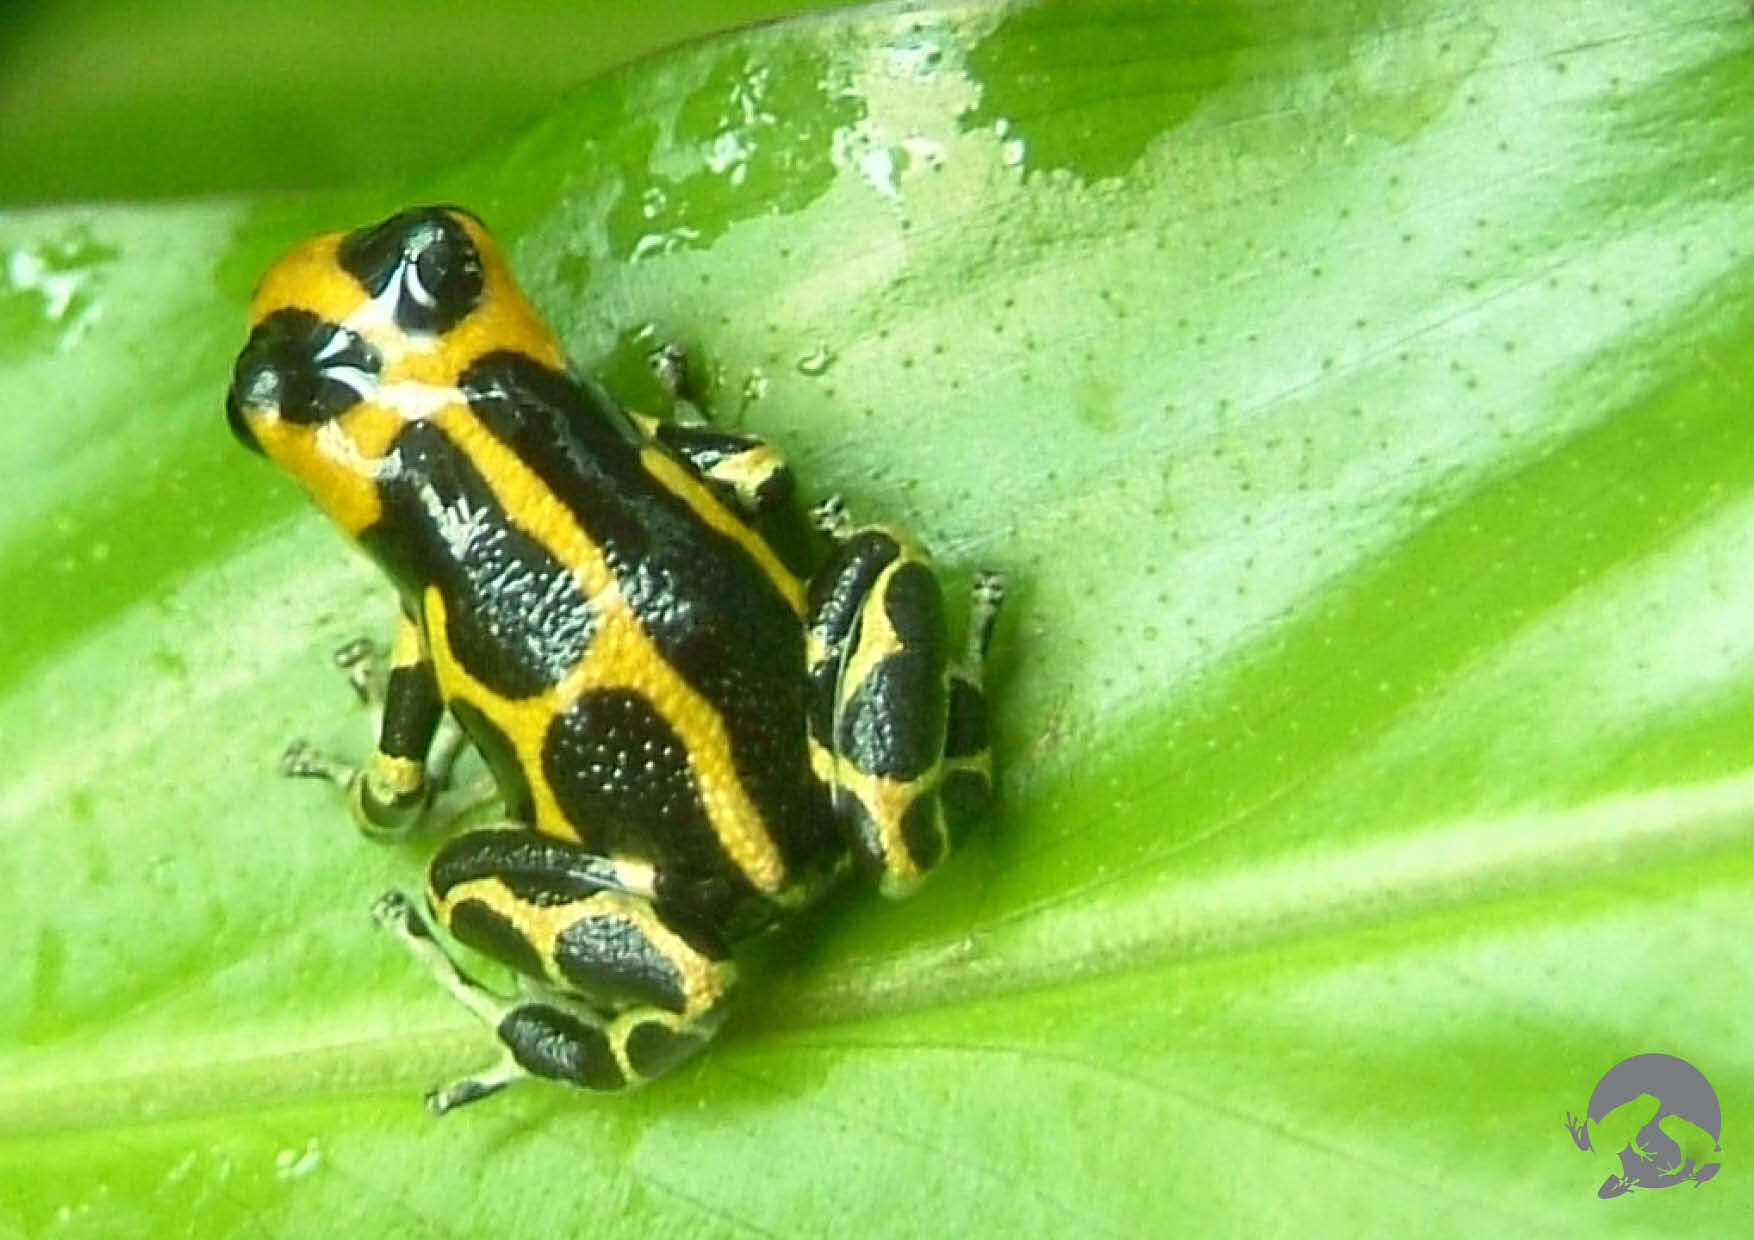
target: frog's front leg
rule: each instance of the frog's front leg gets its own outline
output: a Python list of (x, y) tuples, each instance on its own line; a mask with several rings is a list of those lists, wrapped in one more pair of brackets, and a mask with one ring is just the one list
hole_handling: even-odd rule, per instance
[(642, 433), (666, 452), (685, 461), (689, 468), (742, 510), (748, 518), (774, 512), (792, 498), (795, 477), (777, 447), (757, 436), (717, 429), (701, 415), (701, 394), (696, 390), (684, 351), (679, 346), (665, 345), (650, 353), (650, 364), (660, 383), (690, 416), (667, 421), (638, 414), (631, 415)]
[[(434, 739), (446, 717), (438, 692), (432, 663), (421, 629), (404, 615), (398, 617), (387, 677), (383, 680), (381, 717), (377, 745), (365, 762), (357, 767), (322, 754), (304, 741), (293, 741), (282, 757), (281, 770), (289, 776), (323, 778), (344, 788), (355, 820), (364, 833), (378, 838), (399, 835), (415, 827), (428, 806), (434, 788), (444, 785), (463, 736), (452, 724), (435, 750)], [(367, 639), (349, 642), (336, 652), (335, 660), (363, 702), (375, 706), (379, 698), (374, 648)]]
[(811, 768), (830, 789), (832, 804), (853, 848), (887, 896), (905, 895), (954, 847), (991, 798), (991, 760), (986, 734), (982, 665), (1003, 593), (1001, 578), (985, 571), (976, 576), (966, 646), (958, 662), (947, 655), (941, 586), (923, 555), (895, 530), (854, 526), (837, 498), (816, 507), (812, 516), (835, 545), (829, 561), (811, 581), (807, 649)]
[(715, 1029), (735, 973), (725, 948), (698, 929), (680, 930), (662, 914), (661, 879), (647, 865), (597, 856), (520, 826), (467, 832), (444, 845), (430, 866), (427, 898), (430, 909), (458, 940), (534, 980), (533, 992), (508, 1000), (472, 981), (441, 948), (409, 901), (394, 891), (380, 900), (373, 912), (458, 1000), (492, 1028), (506, 1052), (497, 1064), (431, 1092), (427, 1103), (436, 1114), (485, 1096), (527, 1075), (544, 1077), (599, 1091), (624, 1089), (660, 1075), (706, 1044)]

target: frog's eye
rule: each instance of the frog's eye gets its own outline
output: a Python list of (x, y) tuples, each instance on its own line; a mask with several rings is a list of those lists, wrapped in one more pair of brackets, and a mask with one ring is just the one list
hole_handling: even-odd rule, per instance
[(382, 361), (373, 348), (356, 334), (302, 309), (284, 309), (267, 316), (256, 327), (237, 360), (227, 403), (228, 421), (241, 443), (260, 451), (251, 419), (273, 418), (304, 425), (317, 424), (335, 417), (374, 392)]
[(341, 265), (361, 283), (374, 300), (388, 297), (395, 325), (408, 333), (435, 334), (446, 332), (480, 303), (485, 284), (480, 253), (454, 212), (442, 208), (425, 207), (406, 210), (374, 226), (355, 231), (342, 240), (337, 256)]

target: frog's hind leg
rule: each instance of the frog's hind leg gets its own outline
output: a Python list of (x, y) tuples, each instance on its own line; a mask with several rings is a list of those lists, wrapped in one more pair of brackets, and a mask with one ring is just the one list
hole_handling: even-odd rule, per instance
[(807, 652), (812, 770), (831, 790), (832, 804), (855, 852), (891, 897), (905, 894), (954, 848), (991, 796), (991, 762), (985, 732), (981, 666), (1004, 590), (998, 576), (984, 572), (976, 578), (968, 641), (959, 661), (948, 658), (941, 588), (923, 555), (901, 533), (881, 527), (857, 527), (836, 498), (813, 510), (814, 521), (835, 543), (829, 562), (811, 581)]
[(672, 927), (660, 913), (650, 868), (600, 857), (520, 827), (467, 832), (446, 844), (431, 864), (428, 903), (457, 939), (531, 978), (530, 993), (507, 999), (481, 986), (455, 965), (407, 898), (391, 891), (373, 912), (454, 996), (494, 1031), (505, 1052), (499, 1063), (429, 1093), (428, 1105), (436, 1114), (489, 1095), (526, 1076), (542, 1076), (600, 1092), (629, 1088), (663, 1073), (706, 1044), (716, 1029), (735, 970), (721, 946)]

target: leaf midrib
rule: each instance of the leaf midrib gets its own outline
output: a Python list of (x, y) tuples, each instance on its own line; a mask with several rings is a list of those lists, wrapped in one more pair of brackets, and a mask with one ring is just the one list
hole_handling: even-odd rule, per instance
[[(1754, 840), (1754, 774), (1610, 797), (1581, 806), (1435, 824), (1342, 848), (1312, 849), (1239, 872), (1223, 870), (1155, 884), (1140, 866), (1026, 906), (943, 941), (880, 957), (865, 957), (794, 983), (778, 977), (738, 1029), (749, 1036), (876, 1019), (926, 1007), (951, 1008), (1034, 990), (1074, 985), (1169, 965), (1267, 951), (1292, 940), (1303, 942), (1426, 915), (1481, 899), (1521, 897), (1669, 864), (1695, 867), (1706, 881), (1739, 881), (1734, 867), (1720, 864)], [(0, 1094), (0, 1139), (15, 1143), (53, 1134), (130, 1125), (151, 1125), (319, 1097), (416, 1089), (483, 1055), (488, 1035), (460, 1015), (455, 1025), (213, 1061), (204, 1054), (153, 1069), (59, 1076), (65, 1060), (48, 1056), (41, 1070), (15, 1063), (11, 1080), (50, 1077), (55, 1083)], [(1088, 897), (1101, 888), (1106, 899), (1093, 906)]]

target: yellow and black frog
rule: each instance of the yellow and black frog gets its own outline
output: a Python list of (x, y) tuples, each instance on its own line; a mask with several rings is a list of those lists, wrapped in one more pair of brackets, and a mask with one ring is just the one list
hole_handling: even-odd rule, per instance
[[(997, 577), (978, 575), (967, 643), (950, 650), (939, 583), (920, 551), (897, 529), (855, 525), (832, 499), (812, 513), (831, 544), (825, 564), (806, 580), (787, 568), (756, 524), (791, 495), (791, 474), (772, 446), (753, 436), (633, 415), (572, 374), (556, 338), (512, 281), (500, 250), (476, 217), (455, 207), (417, 207), (360, 230), (319, 236), (292, 249), (261, 280), (226, 406), (237, 439), (285, 469), (388, 576), (401, 602), (376, 749), (362, 766), (348, 768), (295, 744), (286, 769), (344, 783), (357, 820), (371, 834), (398, 834), (418, 821), (443, 777), (434, 738), (447, 715), (480, 752), (504, 803), (504, 823), (449, 838), (429, 865), (427, 908), (456, 939), (532, 979), (515, 999), (489, 992), (462, 973), (407, 897), (391, 891), (373, 912), (504, 1044), (500, 1062), (429, 1094), (435, 1113), (483, 1097), (528, 1074), (614, 1091), (663, 1073), (711, 1037), (734, 979), (731, 949), (807, 904), (855, 857), (889, 895), (903, 895), (948, 854), (991, 793), (980, 667), (1002, 594)], [(663, 372), (686, 384), (674, 352)]]

